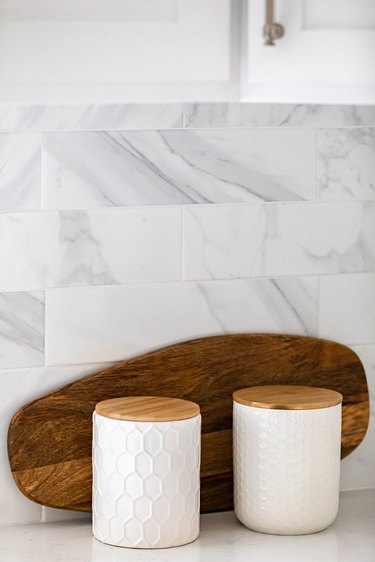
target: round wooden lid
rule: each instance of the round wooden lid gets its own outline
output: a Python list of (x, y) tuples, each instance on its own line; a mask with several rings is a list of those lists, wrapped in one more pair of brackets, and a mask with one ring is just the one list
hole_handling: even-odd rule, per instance
[(111, 399), (99, 402), (95, 408), (96, 414), (113, 419), (132, 421), (161, 422), (174, 421), (188, 419), (197, 416), (200, 412), (199, 406), (193, 402), (181, 399), (155, 396), (130, 396), (119, 398)]
[(341, 403), (343, 398), (340, 393), (332, 390), (317, 387), (286, 385), (271, 385), (267, 386), (260, 386), (250, 387), (238, 390), (233, 393), (233, 400), (239, 404), (261, 408), (291, 410), (297, 410), (316, 409), (332, 407)]

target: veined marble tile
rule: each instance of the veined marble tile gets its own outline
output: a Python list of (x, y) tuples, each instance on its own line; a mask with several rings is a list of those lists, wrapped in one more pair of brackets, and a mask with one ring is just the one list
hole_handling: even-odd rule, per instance
[(243, 332), (276, 332), (309, 335), (315, 335), (317, 316), (317, 282), (315, 278), (286, 278), (277, 280), (267, 279), (262, 280), (201, 283), (149, 284), (135, 286), (105, 287), (79, 289), (47, 290), (47, 364), (84, 363), (88, 361), (114, 361), (169, 344), (191, 338), (217, 334)]
[(320, 277), (319, 306), (319, 315), (318, 336), (350, 345), (361, 345), (375, 342), (375, 274), (354, 274)]
[(41, 366), (44, 362), (44, 294), (41, 292), (30, 292), (26, 293), (0, 293), (0, 369), (33, 366)]
[(375, 203), (346, 203), (301, 203), (237, 206), (206, 206), (188, 207), (184, 209), (184, 277), (189, 280), (210, 279), (221, 279), (239, 277), (315, 274), (375, 271)]
[(178, 128), (182, 127), (182, 104), (97, 104), (39, 105), (0, 104), (0, 131), (48, 131), (81, 130), (108, 130)]
[[(7, 433), (9, 424), (13, 415), (20, 407), (44, 394), (80, 378), (85, 375), (100, 369), (102, 365), (80, 365), (80, 366), (28, 369), (5, 371), (0, 371), (0, 480), (1, 484), (0, 503), (0, 525), (8, 525), (41, 521), (42, 509), (47, 509), (27, 499), (18, 489), (12, 477), (9, 465), (7, 449)], [(57, 521), (60, 510), (54, 510), (49, 509), (46, 517)], [(70, 516), (73, 512), (64, 512)]]
[(0, 262), (8, 266), (0, 269), (0, 290), (21, 290), (26, 287), (31, 288), (60, 287), (76, 285), (102, 285), (129, 282), (176, 280), (180, 279), (180, 227), (181, 221), (180, 208), (159, 208), (157, 209), (116, 209), (87, 212), (72, 211), (7, 214), (0, 215)]
[(263, 246), (267, 236), (267, 226), (265, 205), (227, 205), (225, 206), (205, 206), (187, 207), (183, 210), (184, 214), (183, 224), (184, 272), (184, 280), (219, 279), (250, 277), (253, 262), (262, 257)]
[(375, 106), (333, 105), (293, 104), (268, 104), (242, 103), (204, 103), (184, 104), (184, 123), (186, 127), (313, 127), (332, 127), (366, 125), (375, 125)]
[(41, 206), (41, 135), (35, 134), (0, 134), (0, 211), (6, 209), (39, 209)]
[(326, 129), (318, 131), (318, 174), (319, 196), (323, 199), (360, 199), (375, 200), (375, 128), (356, 128), (354, 129)]
[(209, 131), (162, 131), (67, 133), (46, 134), (46, 207), (62, 209), (139, 205), (165, 205), (197, 203), (220, 203), (310, 199), (315, 197), (315, 132), (307, 130), (235, 130)]
[(375, 345), (367, 346), (354, 346), (353, 349), (360, 358), (365, 368), (370, 397), (370, 417), (369, 426), (365, 438), (359, 447), (348, 457), (341, 462), (341, 488), (345, 489), (366, 488), (375, 487)]

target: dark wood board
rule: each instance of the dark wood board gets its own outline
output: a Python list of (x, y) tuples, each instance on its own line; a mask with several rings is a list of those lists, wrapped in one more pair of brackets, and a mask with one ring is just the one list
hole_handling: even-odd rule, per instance
[(106, 399), (130, 395), (155, 395), (185, 398), (197, 402), (201, 407), (202, 427), (201, 512), (219, 511), (232, 508), (232, 460), (231, 455), (232, 391), (246, 386), (272, 384), (298, 384), (330, 388), (343, 394), (343, 414), (342, 457), (348, 456), (361, 442), (366, 432), (369, 416), (369, 403), (367, 383), (363, 367), (358, 357), (349, 348), (333, 342), (306, 337), (265, 334), (240, 334), (210, 337), (176, 344), (123, 362), (70, 384), (22, 407), (14, 416), (9, 427), (8, 448), (11, 470), (19, 489), (30, 499), (46, 506), (84, 511), (91, 511), (91, 459), (92, 413), (97, 402)]

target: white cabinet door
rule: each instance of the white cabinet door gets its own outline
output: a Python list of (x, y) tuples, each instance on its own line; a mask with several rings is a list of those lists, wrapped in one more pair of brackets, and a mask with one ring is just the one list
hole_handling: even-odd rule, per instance
[(73, 101), (142, 101), (194, 99), (229, 99), (238, 96), (237, 78), (234, 74), (234, 57), (231, 38), (231, 0), (0, 0), (0, 101), (40, 102)]
[(247, 37), (245, 69), (242, 86), (242, 98), (256, 101), (331, 103), (375, 103), (375, 0), (275, 0), (275, 20), (284, 26), (285, 36), (277, 41), (275, 47), (265, 46), (262, 33), (265, 17), (265, 0), (248, 0), (247, 13), (244, 18)]

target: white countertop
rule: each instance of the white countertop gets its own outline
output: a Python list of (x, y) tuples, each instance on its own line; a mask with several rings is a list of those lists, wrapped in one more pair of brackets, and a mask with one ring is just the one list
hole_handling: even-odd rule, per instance
[(0, 562), (7, 562), (165, 562), (245, 562), (250, 561), (275, 562), (375, 562), (375, 489), (341, 493), (339, 516), (333, 525), (323, 532), (312, 535), (290, 537), (266, 535), (250, 531), (237, 522), (232, 512), (203, 515), (201, 519), (201, 536), (195, 543), (181, 547), (163, 550), (132, 550), (105, 545), (92, 538), (90, 521), (80, 520), (57, 523), (37, 524), (0, 528)]

